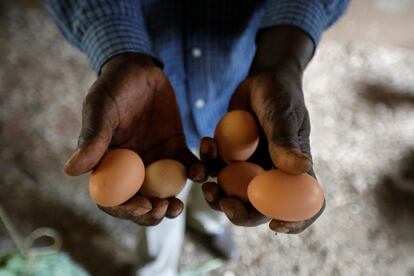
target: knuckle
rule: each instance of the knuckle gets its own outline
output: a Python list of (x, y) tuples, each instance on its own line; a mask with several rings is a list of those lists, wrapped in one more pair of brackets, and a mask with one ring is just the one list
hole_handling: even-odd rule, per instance
[(101, 141), (105, 143), (106, 142), (112, 138), (108, 136), (103, 134), (103, 132), (99, 130), (92, 127), (83, 127), (78, 138), (78, 146), (80, 147), (86, 143), (86, 142), (92, 140), (90, 139), (94, 139), (96, 141)]
[(127, 217), (124, 211), (118, 208), (108, 207), (104, 207), (97, 205), (100, 210), (114, 217), (123, 218), (127, 218)]
[(95, 130), (94, 128), (85, 126), (85, 127), (82, 128), (78, 139), (79, 143), (79, 144), (83, 144), (84, 141), (94, 136)]
[(152, 216), (149, 214), (145, 215), (139, 216), (131, 218), (130, 219), (131, 221), (139, 225), (144, 226), (153, 226), (158, 224), (162, 219), (157, 219)]
[(140, 217), (136, 218), (130, 219), (132, 222), (138, 225), (145, 226), (147, 226), (147, 224), (145, 223), (146, 222), (141, 219), (143, 218), (138, 218)]

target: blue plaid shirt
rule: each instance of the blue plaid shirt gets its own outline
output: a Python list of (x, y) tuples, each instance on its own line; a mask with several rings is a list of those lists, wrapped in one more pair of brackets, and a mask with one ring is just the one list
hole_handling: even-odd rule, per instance
[(348, 0), (273, 0), (265, 1), (233, 0), (203, 0), (197, 1), (171, 0), (43, 0), (64, 36), (87, 55), (93, 68), (98, 74), (105, 61), (117, 54), (127, 52), (138, 52), (150, 55), (162, 63), (164, 71), (173, 85), (179, 105), (188, 145), (193, 148), (197, 146), (200, 136), (211, 136), (218, 120), (224, 114), (233, 91), (247, 75), (256, 50), (255, 37), (259, 29), (275, 26), (295, 26), (306, 32), (317, 46), (323, 30), (331, 25), (346, 9)]

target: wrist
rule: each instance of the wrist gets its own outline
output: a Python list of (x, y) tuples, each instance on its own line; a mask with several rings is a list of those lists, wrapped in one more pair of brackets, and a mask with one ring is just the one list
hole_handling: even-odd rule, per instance
[(160, 66), (159, 62), (150, 56), (145, 54), (139, 53), (130, 52), (128, 53), (124, 53), (116, 55), (109, 59), (102, 67), (101, 74), (103, 74), (109, 71), (115, 70), (119, 68), (124, 68), (131, 65), (136, 65), (144, 67), (160, 67)]
[(272, 72), (289, 71), (298, 73), (301, 75), (309, 62), (313, 56), (315, 48), (314, 44), (310, 37), (301, 30), (294, 27), (274, 27), (260, 31), (257, 36), (257, 47), (256, 54), (253, 61), (250, 72), (251, 75), (267, 72)]

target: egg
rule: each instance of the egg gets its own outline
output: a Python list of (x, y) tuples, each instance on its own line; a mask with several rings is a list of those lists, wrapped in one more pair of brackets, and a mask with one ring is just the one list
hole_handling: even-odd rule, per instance
[(105, 207), (112, 207), (122, 204), (135, 195), (142, 185), (144, 180), (145, 170), (144, 163), (136, 152), (126, 149), (115, 149), (107, 152), (93, 171), (89, 179), (89, 193), (93, 200), (99, 205)]
[(164, 159), (151, 163), (145, 170), (145, 177), (144, 182), (140, 190), (140, 194), (149, 197), (166, 198), (178, 195), (184, 187), (187, 180), (187, 176), (186, 169), (183, 164), (175, 160), (169, 159)]
[(270, 170), (255, 177), (250, 183), (247, 191), (249, 200), (256, 209), (263, 214), (271, 218), (286, 221), (302, 221), (310, 218), (319, 212), (323, 205), (324, 201), (324, 196), (322, 188), (316, 180), (308, 174), (292, 175), (283, 172), (279, 170)]
[(259, 133), (256, 119), (249, 112), (242, 110), (234, 110), (223, 116), (217, 125), (215, 130), (214, 137), (217, 143), (220, 157), (224, 161), (228, 163), (247, 160), (255, 151), (259, 142)]
[(247, 194), (248, 185), (253, 178), (258, 175), (264, 171), (261, 167), (253, 163), (245, 162), (236, 162), (238, 163), (233, 163), (227, 166), (220, 171), (218, 175), (218, 182), (224, 191), (228, 196), (236, 197), (240, 199), (245, 202), (249, 202)]

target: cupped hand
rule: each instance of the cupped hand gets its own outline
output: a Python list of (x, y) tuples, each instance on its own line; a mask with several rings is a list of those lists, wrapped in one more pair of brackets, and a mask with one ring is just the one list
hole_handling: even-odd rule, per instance
[[(110, 147), (118, 147), (130, 149), (138, 153), (146, 164), (161, 159), (168, 158), (180, 161), (188, 169), (199, 161), (186, 146), (184, 134), (178, 107), (173, 89), (169, 81), (160, 68), (156, 66), (151, 58), (141, 54), (130, 53), (116, 56), (109, 60), (104, 66), (101, 74), (90, 89), (83, 103), (82, 120), (82, 127), (78, 142), (78, 147), (64, 167), (66, 174), (73, 176), (80, 175), (92, 170)], [(178, 216), (183, 208), (183, 203), (175, 197), (167, 199), (147, 198), (137, 194), (127, 202), (119, 206), (107, 208), (99, 207), (104, 211), (113, 216), (130, 220), (142, 225), (156, 225), (166, 216), (170, 218)]]
[[(248, 161), (258, 164), (267, 170), (275, 167), (290, 174), (308, 173), (315, 177), (312, 168), (312, 161), (309, 141), (310, 129), (310, 122), (302, 91), (302, 75), (300, 71), (288, 66), (281, 70), (253, 75), (243, 81), (234, 93), (229, 105), (229, 111), (239, 109), (246, 110), (255, 115), (262, 131), (258, 149)], [(289, 222), (267, 218), (256, 210), (250, 203), (245, 203), (236, 198), (226, 196), (218, 184), (213, 182), (206, 182), (202, 187), (206, 200), (213, 209), (223, 211), (234, 224), (244, 226), (255, 226), (272, 220), (269, 225), (274, 232), (289, 233), (300, 233), (316, 220), (324, 210), (325, 204), (315, 216), (305, 221)], [(214, 176), (225, 164), (219, 158), (217, 145), (214, 139), (205, 137), (201, 140), (200, 149), (200, 156), (210, 175)]]

